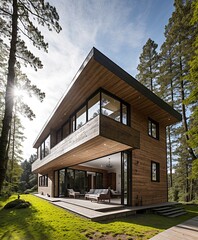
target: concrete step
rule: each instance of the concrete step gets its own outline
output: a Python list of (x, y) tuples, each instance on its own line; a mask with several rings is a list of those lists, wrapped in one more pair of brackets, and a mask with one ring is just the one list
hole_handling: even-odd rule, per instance
[(167, 210), (172, 209), (172, 206), (167, 206), (163, 207), (160, 207), (152, 209), (152, 210), (156, 211)]
[(176, 217), (187, 214), (188, 213), (184, 211), (179, 213), (178, 213), (168, 216), (168, 217), (172, 218)]
[(158, 211), (155, 211), (160, 214), (171, 212), (175, 210), (183, 210), (183, 207), (176, 207), (172, 208)]
[(166, 216), (168, 216), (179, 213), (184, 212), (184, 210), (182, 209), (177, 209), (179, 210), (176, 209), (170, 212), (161, 214), (161, 215)]

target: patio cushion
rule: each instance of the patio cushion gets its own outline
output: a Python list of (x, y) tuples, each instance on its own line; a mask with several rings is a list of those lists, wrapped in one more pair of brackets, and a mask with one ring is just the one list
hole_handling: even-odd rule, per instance
[(103, 200), (108, 199), (110, 202), (110, 190), (108, 189), (96, 189), (92, 192), (94, 193), (89, 193), (93, 191), (89, 191), (86, 195), (85, 193), (85, 198), (88, 199), (94, 200), (92, 199), (99, 201), (99, 200)]

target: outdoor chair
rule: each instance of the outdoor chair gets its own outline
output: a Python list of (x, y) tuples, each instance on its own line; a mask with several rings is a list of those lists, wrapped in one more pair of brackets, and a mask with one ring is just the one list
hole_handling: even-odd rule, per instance
[(80, 192), (76, 192), (72, 189), (67, 189), (68, 193), (68, 197), (70, 197), (77, 198), (75, 197), (80, 196)]

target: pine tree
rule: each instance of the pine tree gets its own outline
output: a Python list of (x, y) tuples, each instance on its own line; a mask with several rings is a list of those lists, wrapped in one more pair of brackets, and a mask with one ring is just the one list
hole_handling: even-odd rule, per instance
[[(15, 0), (9, 1), (5, 0), (1, 0), (0, 5), (0, 14), (1, 12), (0, 21), (1, 30), (0, 42), (2, 42), (6, 45), (8, 53), (7, 78), (5, 96), (5, 107), (2, 122), (0, 141), (0, 192), (6, 175), (8, 159), (8, 149), (9, 143), (8, 143), (13, 113), (14, 101), (13, 90), (17, 80), (16, 68), (19, 66), (18, 63), (29, 65), (36, 70), (43, 67), (41, 61), (28, 50), (23, 39), (25, 37), (32, 42), (34, 46), (47, 52), (48, 45), (45, 41), (43, 36), (37, 26), (46, 26), (50, 30), (54, 29), (58, 33), (61, 29), (61, 28), (58, 22), (59, 18), (55, 8), (48, 3), (46, 3), (42, 0)], [(11, 42), (9, 46), (7, 46), (7, 42)]]
[(154, 92), (157, 92), (156, 85), (156, 79), (158, 68), (158, 55), (156, 51), (156, 50), (158, 46), (154, 41), (149, 38), (146, 43), (143, 47), (143, 51), (141, 55), (140, 56), (140, 62), (137, 68), (139, 72), (136, 76), (137, 80), (144, 85), (149, 89)]
[[(161, 87), (161, 91), (165, 96), (164, 98), (176, 109), (181, 112), (183, 120), (181, 125), (177, 125), (177, 129), (173, 129), (172, 133), (173, 132), (178, 134), (176, 135), (172, 135), (172, 140), (177, 140), (177, 135), (180, 136), (177, 146), (177, 149), (174, 149), (176, 157), (178, 155), (178, 163), (176, 166), (176, 174), (183, 173), (179, 169), (183, 167), (183, 172), (187, 172), (186, 171), (186, 167), (188, 169), (187, 174), (184, 174), (180, 177), (185, 179), (186, 184), (182, 183), (185, 187), (185, 191), (183, 190), (180, 192), (186, 192), (187, 197), (185, 199), (189, 199), (188, 193), (189, 189), (189, 177), (191, 169), (192, 161), (196, 158), (194, 150), (189, 144), (190, 139), (191, 137), (189, 133), (190, 122), (189, 119), (189, 110), (184, 103), (189, 94), (192, 90), (192, 86), (188, 82), (189, 65), (189, 61), (193, 54), (193, 42), (197, 33), (195, 25), (189, 25), (190, 20), (192, 17), (192, 5), (191, 1), (175, 0), (174, 7), (175, 5), (175, 10), (172, 15), (167, 26), (166, 25), (165, 34), (166, 40), (162, 46), (160, 56), (161, 61), (160, 64), (160, 75), (159, 79)], [(171, 142), (171, 137), (169, 138), (170, 142)]]
[[(190, 71), (188, 80), (190, 81), (191, 86), (192, 90), (188, 98), (186, 99), (185, 104), (191, 105), (193, 106), (191, 109), (192, 113), (190, 118), (191, 120), (190, 125), (190, 129), (187, 133), (191, 136), (188, 142), (192, 149), (194, 149), (196, 156), (198, 156), (198, 36), (196, 36), (196, 38), (193, 44), (194, 48), (194, 53), (189, 63), (190, 67)], [(192, 25), (198, 25), (198, 2), (196, 1), (192, 4), (193, 10), (193, 15), (192, 19), (190, 23)], [(192, 171), (192, 177), (195, 181), (196, 178), (198, 181), (198, 159), (197, 159), (193, 162)]]

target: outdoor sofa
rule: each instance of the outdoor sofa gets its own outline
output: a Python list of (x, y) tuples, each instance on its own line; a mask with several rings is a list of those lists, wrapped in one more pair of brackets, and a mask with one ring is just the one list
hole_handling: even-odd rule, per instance
[(85, 199), (87, 199), (92, 200), (90, 201), (96, 200), (97, 202), (105, 200), (109, 200), (109, 203), (111, 198), (110, 189), (90, 189), (90, 191), (89, 192), (85, 194)]

